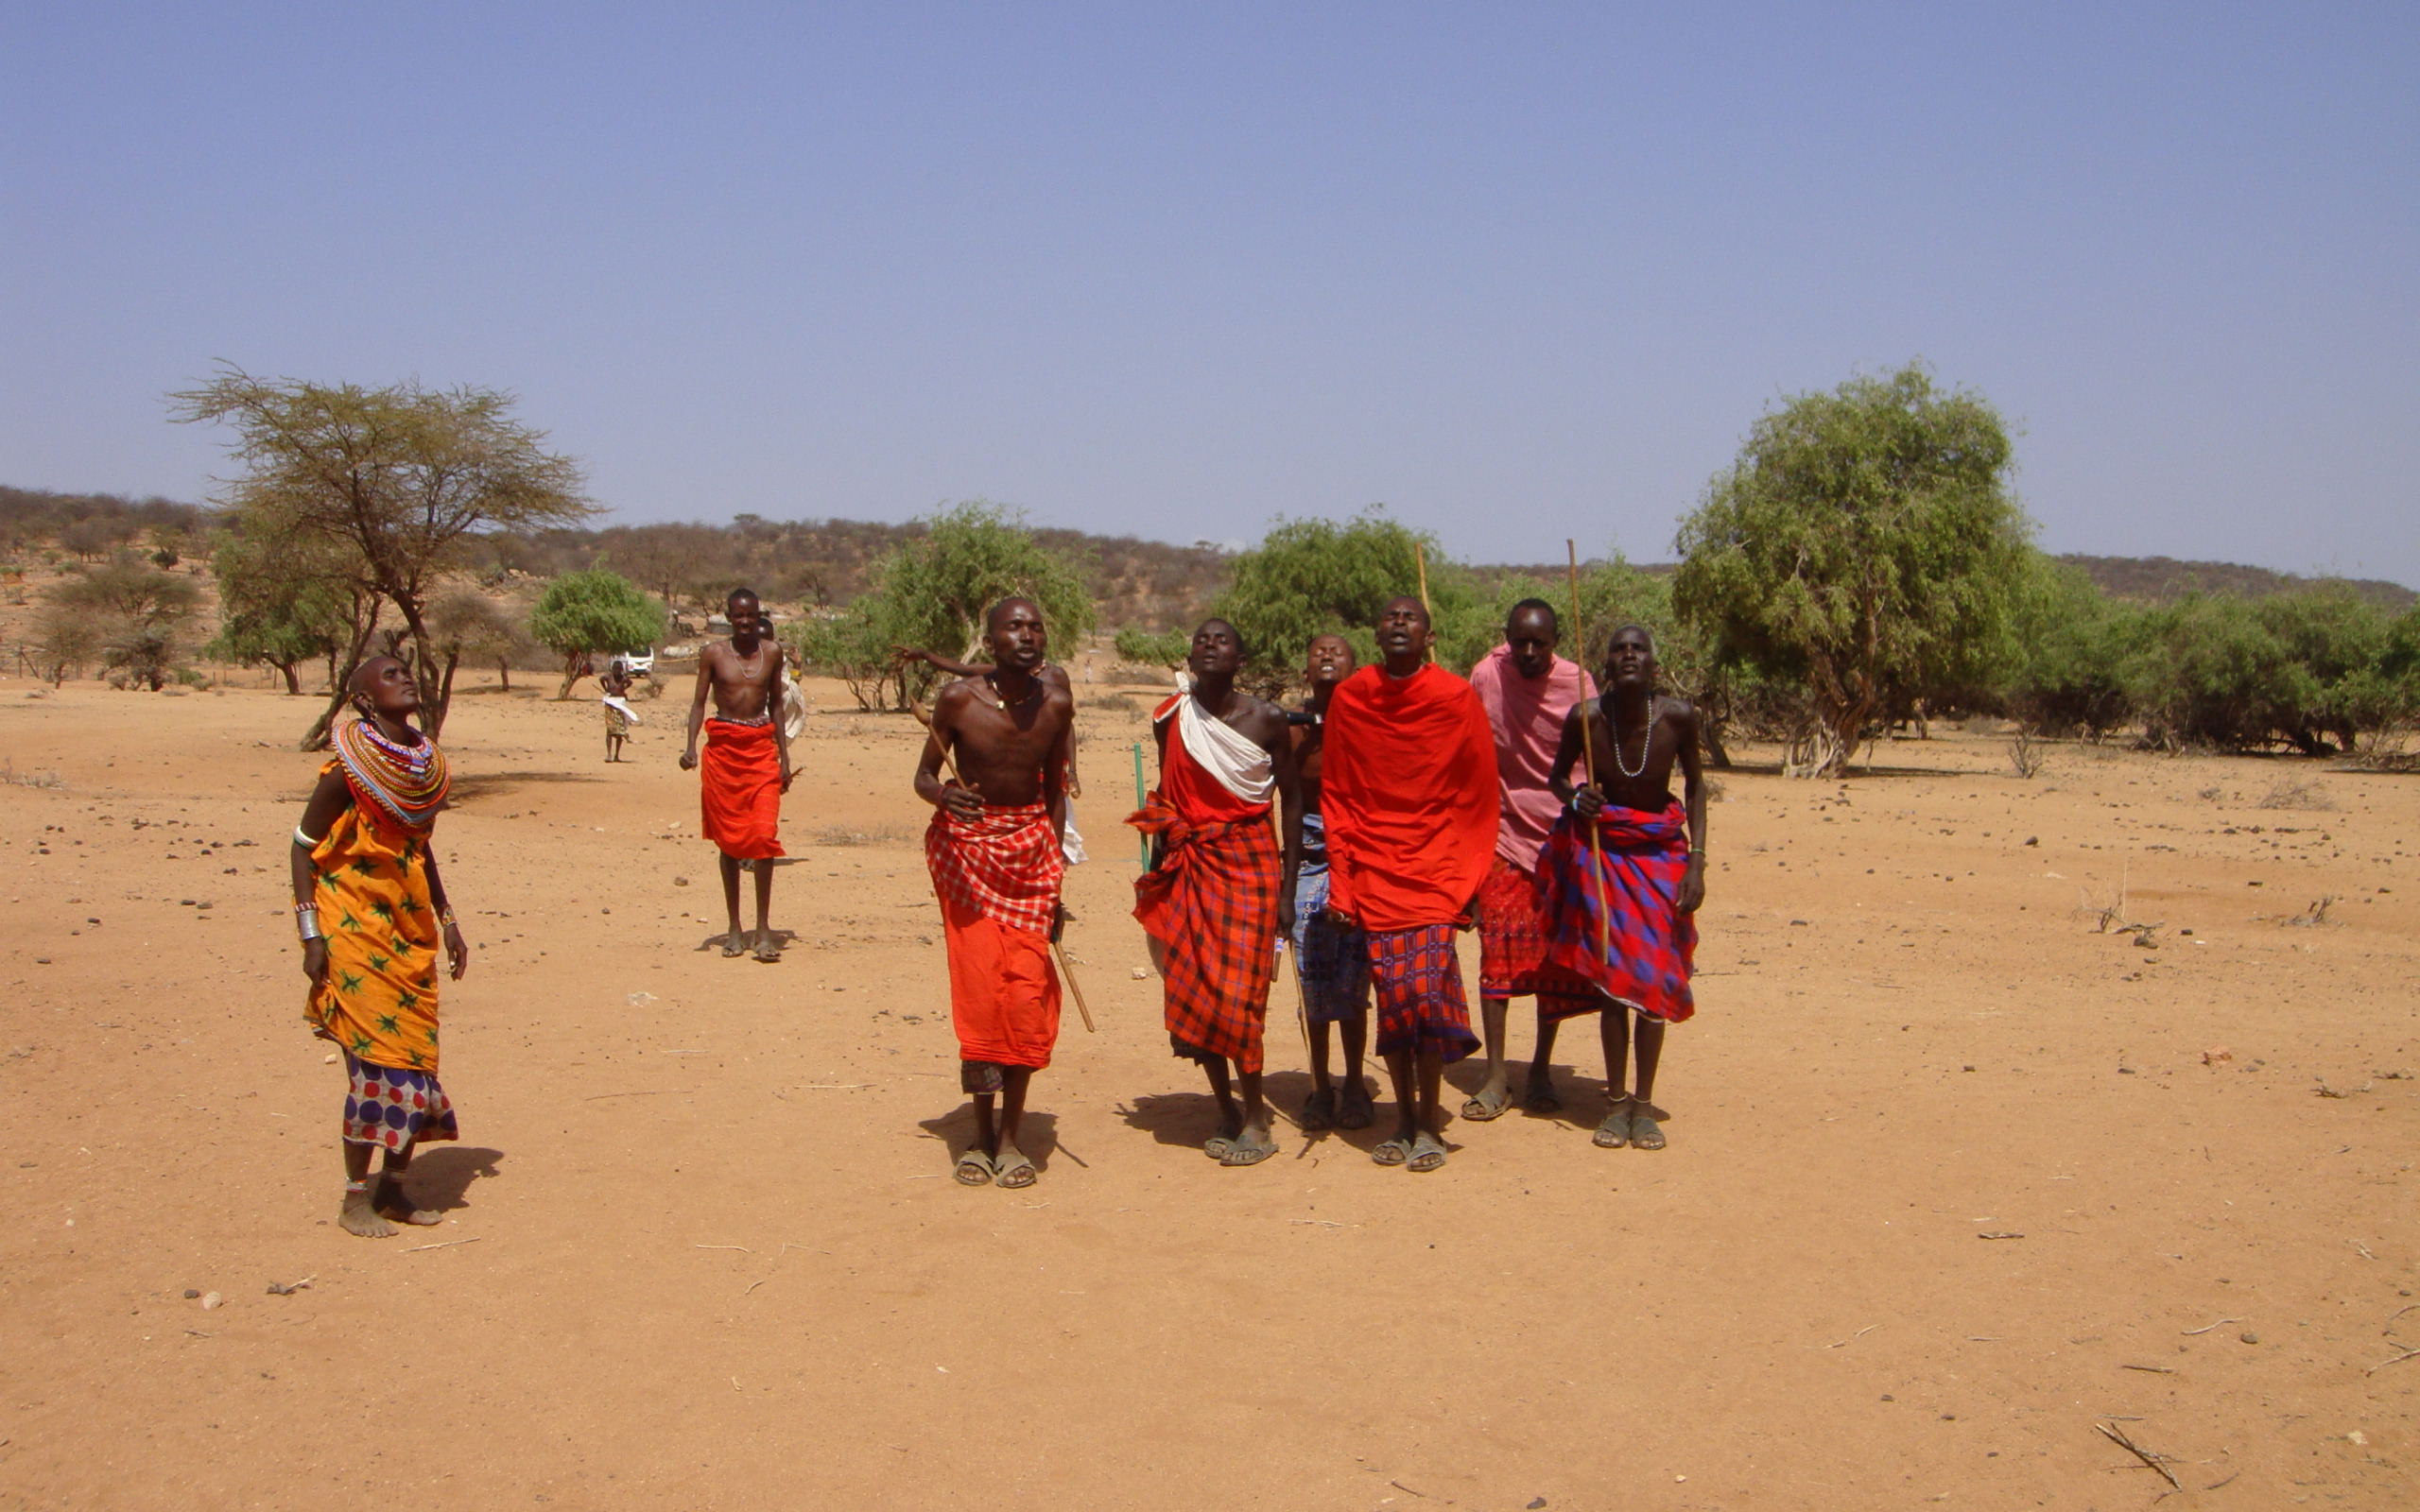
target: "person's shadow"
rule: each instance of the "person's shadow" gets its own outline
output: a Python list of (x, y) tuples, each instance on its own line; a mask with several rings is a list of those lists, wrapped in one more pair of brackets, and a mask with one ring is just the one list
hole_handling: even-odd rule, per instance
[[(1053, 1157), (1063, 1153), (1080, 1167), (1087, 1163), (1062, 1146), (1058, 1139), (1058, 1115), (1028, 1108), (1021, 1120), (1017, 1144), (1039, 1172), (1047, 1175)], [(976, 1113), (971, 1102), (962, 1102), (946, 1114), (919, 1122), (919, 1126), (943, 1143), (954, 1165), (959, 1156), (975, 1144), (977, 1131)]]
[(416, 1207), (448, 1211), (468, 1207), (467, 1192), (475, 1180), (498, 1177), (497, 1166), (505, 1154), (493, 1148), (447, 1144), (417, 1154), (409, 1166), (407, 1189)]

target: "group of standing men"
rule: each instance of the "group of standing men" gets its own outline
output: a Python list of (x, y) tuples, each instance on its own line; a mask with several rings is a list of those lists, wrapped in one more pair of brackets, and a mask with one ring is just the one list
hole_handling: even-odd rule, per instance
[[(1487, 1122), (1510, 1109), (1504, 1046), (1510, 997), (1536, 996), (1540, 1029), (1522, 1100), (1539, 1113), (1560, 1108), (1547, 1066), (1557, 1023), (1599, 1013), (1611, 1108), (1593, 1135), (1599, 1146), (1664, 1147), (1651, 1096), (1666, 1024), (1689, 1017), (1693, 916), (1703, 897), (1704, 786), (1691, 706), (1656, 696), (1652, 640), (1635, 625), (1616, 631), (1603, 664), (1604, 696), (1557, 648), (1555, 611), (1536, 599), (1513, 607), (1502, 644), (1464, 680), (1433, 663), (1430, 615), (1417, 597), (1387, 604), (1375, 631), (1380, 663), (1360, 667), (1343, 637), (1320, 635), (1306, 648), (1307, 704), (1289, 713), (1236, 686), (1250, 651), (1233, 625), (1213, 618), (1191, 638), (1191, 685), (1153, 712), (1161, 782), (1129, 820), (1151, 846), (1133, 906), (1165, 980), (1165, 1018), (1174, 1054), (1202, 1065), (1222, 1116), (1204, 1151), (1227, 1165), (1257, 1164), (1277, 1150), (1263, 1084), (1267, 1012), (1282, 950), (1293, 954), (1314, 1087), (1297, 1115), (1304, 1129), (1370, 1127), (1376, 1114), (1362, 1074), (1372, 1001), (1397, 1115), (1373, 1160), (1424, 1173), (1446, 1163), (1439, 1103), (1443, 1067), (1481, 1048), (1464, 1000), (1456, 934), (1478, 928), (1487, 1077), (1461, 1116)], [(439, 956), (458, 980), (470, 956), (441, 883), (430, 836), (450, 785), (445, 757), (413, 724), (420, 697), (407, 665), (387, 656), (365, 662), (347, 686), (355, 719), (340, 725), (291, 847), (293, 889), (313, 1030), (339, 1046), (346, 1065), (344, 1227), (368, 1237), (439, 1219), (407, 1199), (401, 1183), (419, 1143), (458, 1137), (454, 1109), (437, 1077)], [(961, 1183), (1029, 1187), (1039, 1173), (1017, 1139), (1030, 1075), (1051, 1061), (1062, 986), (1049, 954), (1063, 925), (1074, 708), (1068, 679), (1048, 663), (1042, 611), (1013, 597), (987, 615), (988, 667), (929, 660), (960, 676), (937, 696), (914, 787), (934, 809), (925, 850), (942, 915), (963, 1090), (974, 1098), (978, 1134), (956, 1165)], [(755, 874), (757, 958), (778, 958), (767, 917), (780, 799), (794, 776), (783, 725), (783, 662), (754, 594), (741, 590), (729, 602), (732, 639), (704, 648), (682, 766), (700, 765), (704, 829), (720, 854), (730, 955), (741, 955), (740, 873)], [(1342, 1074), (1330, 1074), (1330, 1030), (1341, 1040)]]
[[(1130, 820), (1151, 847), (1133, 907), (1164, 980), (1166, 1024), (1175, 1055), (1201, 1064), (1221, 1113), (1204, 1152), (1227, 1165), (1254, 1165), (1277, 1150), (1263, 1078), (1269, 1001), (1284, 949), (1293, 953), (1314, 1085), (1297, 1118), (1304, 1129), (1370, 1127), (1376, 1114), (1361, 1073), (1371, 1007), (1396, 1103), (1395, 1128), (1371, 1151), (1375, 1161), (1426, 1173), (1447, 1162), (1439, 1101), (1444, 1065), (1478, 1051), (1463, 990), (1456, 934), (1477, 927), (1488, 1076), (1461, 1116), (1487, 1122), (1509, 1110), (1504, 1045), (1510, 997), (1535, 996), (1540, 1028), (1523, 1102), (1538, 1113), (1560, 1108), (1548, 1069), (1556, 1025), (1577, 1014), (1599, 1013), (1611, 1108), (1593, 1134), (1599, 1146), (1665, 1147), (1651, 1095), (1666, 1025), (1690, 1016), (1694, 913), (1703, 900), (1705, 809), (1694, 709), (1656, 694), (1652, 638), (1636, 625), (1616, 631), (1603, 666), (1604, 696), (1557, 648), (1556, 613), (1538, 599), (1514, 606), (1500, 645), (1464, 680), (1433, 663), (1430, 614), (1418, 597), (1388, 603), (1375, 629), (1380, 663), (1360, 667), (1343, 637), (1317, 636), (1306, 649), (1307, 705), (1291, 713), (1236, 686), (1251, 652), (1233, 625), (1213, 618), (1194, 632), (1187, 661), (1192, 684), (1153, 711), (1161, 780)], [(984, 634), (995, 662), (942, 691), (914, 782), (935, 809), (925, 852), (943, 914), (963, 1088), (975, 1098), (978, 1137), (957, 1164), (961, 1183), (1030, 1186), (1037, 1172), (1015, 1140), (1030, 1074), (1049, 1064), (1061, 989), (1046, 951), (1065, 918), (1059, 898), (1073, 705), (1063, 679), (1048, 679), (1044, 625), (1033, 604), (1011, 598), (993, 609)], [(1342, 1041), (1343, 1074), (1330, 1074), (1330, 1030)]]

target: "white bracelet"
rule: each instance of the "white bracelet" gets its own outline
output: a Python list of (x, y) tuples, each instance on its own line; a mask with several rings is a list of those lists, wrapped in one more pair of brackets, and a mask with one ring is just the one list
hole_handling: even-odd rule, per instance
[(296, 843), (310, 850), (315, 850), (322, 841), (309, 837), (299, 824), (293, 832), (293, 838)]

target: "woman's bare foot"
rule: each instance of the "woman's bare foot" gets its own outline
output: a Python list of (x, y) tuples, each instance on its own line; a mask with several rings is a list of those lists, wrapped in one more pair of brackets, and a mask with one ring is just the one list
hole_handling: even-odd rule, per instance
[(338, 1223), (348, 1231), (361, 1237), (377, 1238), (390, 1237), (397, 1232), (396, 1228), (378, 1214), (373, 1204), (373, 1192), (368, 1188), (355, 1190), (349, 1187), (340, 1209)]
[(377, 1213), (395, 1222), (418, 1226), (434, 1226), (442, 1221), (442, 1212), (433, 1210), (422, 1210), (412, 1207), (397, 1177), (385, 1175), (377, 1187), (373, 1206)]

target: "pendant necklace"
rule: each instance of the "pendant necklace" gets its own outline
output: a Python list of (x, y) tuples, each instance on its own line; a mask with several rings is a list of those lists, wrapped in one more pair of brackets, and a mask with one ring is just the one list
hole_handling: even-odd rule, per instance
[[(996, 674), (988, 674), (985, 680), (990, 684), (995, 703), (1003, 713), (1011, 711), (1011, 704), (999, 695)], [(1020, 708), (1041, 691), (1043, 686), (1037, 677), (1029, 692), (1018, 699), (1015, 706)]]

